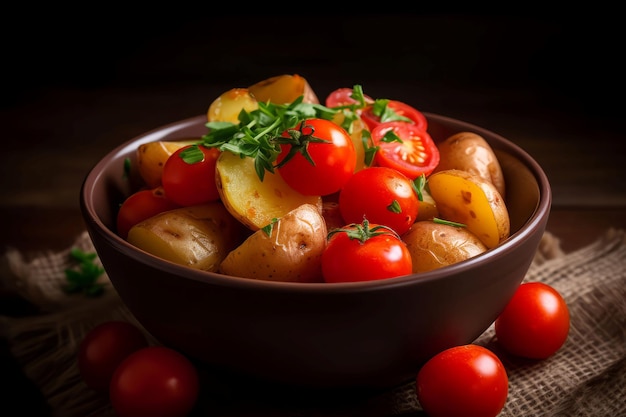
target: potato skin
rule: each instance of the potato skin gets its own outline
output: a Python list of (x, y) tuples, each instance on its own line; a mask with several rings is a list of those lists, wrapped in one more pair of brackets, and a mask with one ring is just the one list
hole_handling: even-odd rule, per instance
[(319, 104), (319, 100), (315, 93), (305, 78), (297, 74), (283, 74), (266, 79), (256, 83), (248, 87), (249, 92), (258, 102), (270, 102), (278, 104), (282, 104), (291, 103), (300, 96), (303, 96), (303, 103), (310, 103)]
[(288, 282), (322, 282), (321, 263), (321, 257), (326, 245), (327, 230), (325, 221), (317, 207), (310, 204), (305, 204), (291, 211), (274, 224), (270, 236), (262, 229), (258, 230), (251, 235), (239, 246), (228, 254), (221, 264), (219, 272), (227, 275), (262, 280)]
[(500, 164), (493, 150), (487, 141), (480, 135), (470, 132), (460, 132), (449, 137), (444, 141), (438, 144), (440, 155), (440, 161), (434, 172), (442, 171), (452, 169), (457, 169), (469, 172), (482, 178), (492, 183), (496, 188), (502, 197), (506, 198), (505, 179)]
[(436, 203), (440, 217), (446, 220), (464, 224), (473, 233), (490, 249), (496, 246), (510, 236), (510, 220), (508, 210), (504, 200), (492, 183), (477, 175), (461, 170), (451, 169), (432, 174), (428, 179), (428, 183), (431, 194)]
[(487, 248), (477, 236), (465, 228), (426, 220), (414, 223), (409, 230), (402, 237), (411, 255), (413, 262), (413, 273), (425, 272), (460, 262), (485, 252)]
[(137, 224), (128, 233), (128, 242), (141, 249), (154, 255), (173, 262), (196, 269), (216, 272), (220, 263), (230, 251), (243, 241), (249, 231), (228, 212), (220, 201), (207, 204), (185, 207), (161, 213)]

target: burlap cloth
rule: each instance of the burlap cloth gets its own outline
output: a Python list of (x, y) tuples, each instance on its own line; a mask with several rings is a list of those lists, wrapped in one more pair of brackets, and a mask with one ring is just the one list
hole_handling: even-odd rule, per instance
[[(605, 235), (591, 245), (570, 253), (562, 253), (558, 239), (546, 232), (525, 281), (544, 281), (559, 290), (569, 305), (571, 316), (571, 327), (569, 337), (564, 346), (548, 360), (532, 361), (513, 358), (500, 351), (492, 327), (474, 342), (494, 350), (504, 362), (509, 378), (509, 396), (500, 416), (626, 416), (626, 233), (622, 230), (608, 230)], [(3, 332), (13, 354), (23, 368), (25, 374), (41, 391), (55, 416), (69, 417), (114, 416), (107, 400), (94, 394), (80, 380), (76, 363), (77, 346), (84, 335), (96, 324), (105, 320), (122, 319), (137, 323), (120, 301), (105, 275), (101, 279), (107, 286), (104, 296), (96, 300), (66, 295), (60, 287), (66, 280), (64, 270), (72, 265), (68, 249), (57, 253), (33, 254), (29, 256), (10, 249), (3, 255), (2, 286), (16, 291), (43, 310), (43, 314), (19, 318), (1, 317)], [(216, 416), (300, 416), (304, 417), (371, 416), (424, 416), (416, 397), (413, 381), (386, 392), (326, 404), (312, 403), (269, 402), (249, 398), (240, 391), (215, 395), (210, 390), (204, 391), (202, 405), (193, 415)], [(89, 237), (83, 233), (73, 245), (87, 251), (93, 251)]]

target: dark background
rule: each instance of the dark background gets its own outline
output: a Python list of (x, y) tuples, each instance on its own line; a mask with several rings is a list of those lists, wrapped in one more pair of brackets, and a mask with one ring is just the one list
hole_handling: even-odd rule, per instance
[[(132, 12), (126, 9), (61, 10), (51, 6), (6, 15), (3, 27), (3, 89), (0, 112), (4, 141), (0, 164), (0, 207), (78, 209), (78, 189), (89, 168), (106, 152), (137, 135), (171, 122), (202, 114), (219, 94), (233, 87), (243, 87), (279, 74), (297, 73), (305, 77), (321, 99), (336, 88), (362, 84), (367, 95), (404, 101), (423, 111), (442, 114), (483, 126), (514, 141), (537, 158), (552, 181), (555, 206), (586, 205), (626, 206), (626, 184), (621, 167), (626, 153), (622, 122), (624, 113), (623, 38), (619, 15), (610, 10), (539, 14), (529, 4), (525, 14), (448, 14), (432, 13), (356, 14), (341, 13), (317, 15), (302, 12), (287, 15), (218, 13), (173, 5), (160, 9), (154, 6)], [(271, 3), (277, 12), (284, 9)]]

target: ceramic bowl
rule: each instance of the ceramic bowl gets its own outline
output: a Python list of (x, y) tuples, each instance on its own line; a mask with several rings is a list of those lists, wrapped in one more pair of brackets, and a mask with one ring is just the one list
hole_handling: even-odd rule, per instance
[(511, 236), (499, 246), (469, 260), (429, 272), (380, 281), (337, 284), (309, 284), (260, 281), (195, 270), (165, 261), (140, 250), (115, 235), (116, 207), (130, 194), (132, 185), (123, 177), (125, 159), (134, 159), (138, 145), (157, 140), (199, 137), (206, 133), (206, 115), (201, 115), (164, 126), (129, 140), (103, 157), (86, 176), (80, 194), (81, 209), (92, 241), (114, 287), (121, 299), (147, 331), (162, 344), (177, 349), (205, 368), (220, 374), (304, 388), (384, 388), (394, 386), (414, 378), (422, 364), (434, 354), (452, 346), (471, 343), (493, 323), (527, 273), (547, 223), (551, 205), (551, 188), (544, 171), (529, 154), (509, 140), (484, 128), (439, 115), (426, 113), (432, 137), (438, 142), (459, 131), (471, 131), (483, 136), (496, 152), (505, 174), (511, 227)]

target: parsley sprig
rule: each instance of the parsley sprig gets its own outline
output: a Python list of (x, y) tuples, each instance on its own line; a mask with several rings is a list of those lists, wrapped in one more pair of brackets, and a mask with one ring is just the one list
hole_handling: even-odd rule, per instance
[(285, 142), (285, 138), (281, 137), (283, 132), (291, 130), (304, 120), (311, 118), (320, 118), (331, 120), (338, 111), (319, 104), (303, 103), (303, 95), (293, 102), (288, 104), (260, 103), (258, 109), (251, 111), (242, 110), (238, 117), (239, 123), (221, 122), (210, 122), (205, 125), (210, 130), (202, 138), (202, 144), (207, 147), (215, 147), (222, 151), (228, 151), (237, 155), (254, 158), (256, 174), (262, 181), (266, 171), (274, 172), (275, 162), (280, 152), (280, 144)]
[(106, 271), (103, 268), (94, 262), (98, 254), (84, 252), (77, 248), (73, 248), (70, 252), (70, 256), (73, 260), (78, 262), (77, 268), (69, 268), (65, 270), (67, 284), (64, 289), (68, 293), (83, 293), (88, 296), (93, 297), (101, 295), (104, 291), (104, 285), (97, 282), (98, 278)]

